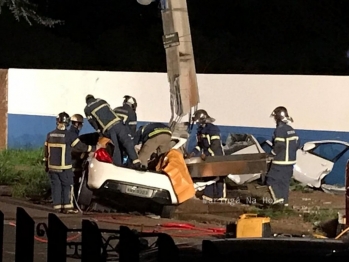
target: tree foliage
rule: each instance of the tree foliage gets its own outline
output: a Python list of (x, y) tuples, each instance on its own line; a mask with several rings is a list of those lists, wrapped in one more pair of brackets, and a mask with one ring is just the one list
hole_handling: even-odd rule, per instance
[(0, 13), (1, 13), (3, 6), (7, 6), (14, 16), (17, 21), (20, 21), (20, 18), (24, 18), (30, 26), (31, 24), (32, 26), (32, 21), (45, 26), (52, 27), (57, 24), (61, 24), (64, 22), (60, 20), (55, 20), (45, 16), (40, 15), (37, 10), (38, 6), (28, 0), (0, 0)]
[[(248, 74), (326, 74), (349, 75), (349, 59), (347, 54), (349, 47), (349, 1), (293, 0), (289, 1), (231, 0), (187, 0), (197, 73)], [(83, 5), (80, 1), (64, 0), (25, 0), (27, 1), (44, 1), (44, 10), (38, 9), (32, 4), (21, 6), (24, 2), (17, 0), (0, 0), (1, 6), (12, 5), (12, 11), (17, 20), (24, 17), (24, 11), (30, 21), (35, 21), (40, 24), (53, 24), (48, 20), (38, 19), (37, 14), (43, 14), (47, 17), (56, 18), (64, 20), (64, 26), (57, 26), (53, 29), (42, 26), (30, 26), (24, 21), (18, 23), (6, 7), (0, 18), (0, 48), (2, 52), (0, 67), (43, 68), (155, 72), (166, 72), (166, 58), (162, 40), (163, 31), (160, 11), (157, 5), (143, 6), (132, 0), (84, 0)], [(36, 19), (31, 18), (28, 14), (32, 14)], [(13, 5), (17, 8), (15, 13)]]

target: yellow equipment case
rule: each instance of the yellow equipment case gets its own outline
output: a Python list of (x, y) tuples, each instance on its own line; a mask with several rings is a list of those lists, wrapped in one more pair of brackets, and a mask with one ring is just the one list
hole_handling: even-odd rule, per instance
[(255, 237), (270, 237), (271, 235), (271, 231), (270, 218), (268, 217), (258, 217), (257, 214), (244, 214), (239, 217), (239, 218), (237, 222), (236, 229), (236, 237), (238, 238)]

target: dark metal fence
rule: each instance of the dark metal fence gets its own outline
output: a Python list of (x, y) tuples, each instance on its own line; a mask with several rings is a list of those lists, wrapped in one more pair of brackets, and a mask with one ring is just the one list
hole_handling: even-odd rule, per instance
[[(80, 229), (70, 229), (61, 221), (59, 217), (51, 213), (48, 216), (48, 223), (40, 223), (36, 225), (32, 217), (22, 208), (18, 206), (16, 217), (16, 233), (15, 256), (15, 262), (34, 262), (34, 256), (35, 248), (34, 241), (35, 237), (47, 237), (47, 262), (63, 262), (67, 261), (67, 257), (72, 257), (77, 259), (77, 261), (88, 262), (121, 261), (120, 262), (139, 262), (141, 251), (147, 248), (147, 256), (151, 256), (158, 261), (179, 261), (178, 249), (173, 240), (169, 235), (162, 233), (144, 233), (134, 231), (124, 226), (120, 226), (120, 230), (101, 229), (95, 222), (88, 220), (82, 220), (82, 224)], [(0, 231), (1, 235), (0, 240), (0, 262), (3, 262), (4, 215), (0, 210)], [(72, 232), (80, 233), (81, 236), (74, 241), (69, 241), (68, 234)], [(154, 249), (149, 248), (149, 244), (147, 238), (156, 238), (154, 245)], [(73, 249), (73, 253), (67, 252)], [(151, 250), (155, 250), (152, 254)]]

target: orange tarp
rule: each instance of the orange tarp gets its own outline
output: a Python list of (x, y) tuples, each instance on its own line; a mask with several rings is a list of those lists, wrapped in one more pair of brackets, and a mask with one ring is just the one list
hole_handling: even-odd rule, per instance
[(170, 179), (179, 203), (182, 203), (191, 198), (195, 195), (195, 190), (193, 182), (190, 175), (182, 153), (176, 149), (171, 149), (166, 155), (161, 158), (156, 168), (157, 171), (161, 171), (167, 174)]

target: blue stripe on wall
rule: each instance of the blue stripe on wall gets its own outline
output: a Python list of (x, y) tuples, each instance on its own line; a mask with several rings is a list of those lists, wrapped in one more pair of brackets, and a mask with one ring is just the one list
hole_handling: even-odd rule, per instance
[[(55, 117), (14, 114), (8, 114), (8, 148), (19, 148), (26, 149), (42, 147), (47, 133), (51, 131), (55, 128)], [(267, 139), (271, 139), (273, 129), (269, 128), (241, 127), (227, 126), (219, 126), (221, 130), (222, 141), (225, 142), (229, 133), (248, 133), (254, 135), (260, 143)], [(299, 136), (300, 136), (302, 144), (309, 141), (320, 140), (338, 140), (349, 141), (349, 132), (320, 131), (302, 130), (297, 130)], [(345, 184), (345, 179), (344, 175), (346, 162), (349, 157), (349, 151), (344, 155), (343, 155), (335, 165), (333, 170), (326, 178), (326, 183), (333, 184)], [(94, 132), (94, 130), (85, 119), (85, 124), (80, 134)], [(189, 149), (192, 149), (195, 145), (195, 126), (189, 140)], [(146, 122), (139, 122), (139, 125), (144, 125)]]

